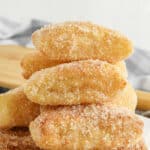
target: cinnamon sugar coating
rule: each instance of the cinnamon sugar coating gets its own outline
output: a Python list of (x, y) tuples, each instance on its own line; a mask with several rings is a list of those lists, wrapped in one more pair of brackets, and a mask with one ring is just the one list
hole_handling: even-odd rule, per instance
[[(39, 71), (43, 69), (55, 66), (60, 64), (67, 63), (68, 63), (67, 61), (55, 60), (48, 59), (48, 56), (47, 56), (39, 51), (33, 51), (35, 52), (31, 52), (25, 55), (21, 61), (21, 66), (23, 70), (22, 74), (25, 79), (28, 79), (34, 72)], [(126, 66), (124, 62), (122, 61), (120, 62), (118, 62), (114, 64), (120, 71), (122, 75), (126, 78), (128, 74), (127, 73)]]
[(131, 85), (130, 83), (127, 83), (126, 87), (122, 90), (120, 91), (114, 96), (110, 98), (110, 102), (109, 100), (107, 104), (107, 102), (102, 103), (105, 105), (112, 104), (117, 106), (120, 107), (120, 106), (125, 107), (131, 110), (131, 111), (135, 111), (137, 104), (137, 96), (135, 91)]
[[(43, 69), (54, 66), (60, 64), (64, 63), (66, 62), (55, 60), (51, 60), (46, 57), (48, 56), (46, 56), (42, 53), (39, 51), (33, 51), (35, 52), (31, 52), (25, 55), (21, 61), (21, 66), (23, 70), (22, 74), (24, 78), (28, 79), (33, 73), (42, 69)], [(123, 66), (122, 67), (124, 70)], [(119, 65), (121, 65), (120, 63)]]
[(112, 106), (106, 106), (91, 104), (93, 105), (85, 105), (67, 106), (53, 107), (47, 106), (43, 106), (41, 110), (41, 114), (33, 121), (32, 121), (30, 125), (30, 129), (31, 135), (37, 146), (41, 148), (49, 150), (54, 149), (63, 149), (67, 150), (72, 149), (72, 150), (81, 149), (92, 150), (96, 149), (101, 150), (120, 150), (124, 148), (129, 148), (133, 145), (137, 144), (140, 140), (142, 135), (143, 122), (134, 114), (127, 109), (122, 107)]
[(88, 60), (84, 61), (80, 61), (63, 64), (53, 67), (45, 69), (36, 73), (29, 79), (24, 87), (24, 91), (27, 96), (29, 100), (42, 105), (72, 105), (77, 104), (98, 103), (102, 103), (106, 101), (110, 100), (110, 97), (114, 96), (117, 92), (125, 88), (127, 82), (121, 74), (119, 70), (115, 67), (109, 63), (97, 60)]
[(48, 58), (52, 60), (67, 61), (83, 60), (90, 59), (98, 59), (106, 61), (113, 63), (115, 63), (122, 60), (126, 58), (132, 53), (133, 49), (131, 41), (130, 41), (124, 36), (118, 32), (99, 26), (89, 22), (67, 22), (63, 23), (46, 26), (36, 31), (32, 34), (32, 39), (34, 46), (35, 44), (36, 49), (40, 50), (48, 56)]

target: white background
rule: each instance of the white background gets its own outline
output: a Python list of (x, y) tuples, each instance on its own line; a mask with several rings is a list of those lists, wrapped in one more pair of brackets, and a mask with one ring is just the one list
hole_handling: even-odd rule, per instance
[(4, 16), (13, 19), (17, 19), (21, 20), (29, 18), (37, 18), (47, 20), (51, 22), (59, 22), (69, 20), (85, 20), (92, 21), (117, 30), (121, 31), (131, 39), (136, 47), (142, 48), (150, 50), (150, 0), (0, 0), (0, 16)]

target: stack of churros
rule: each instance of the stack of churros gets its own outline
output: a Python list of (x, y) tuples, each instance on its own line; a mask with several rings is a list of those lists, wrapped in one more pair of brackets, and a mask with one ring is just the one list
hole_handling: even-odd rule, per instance
[[(134, 89), (127, 80), (127, 72), (124, 60), (131, 54), (133, 50), (132, 43), (124, 36), (117, 32), (88, 22), (66, 22), (60, 24), (50, 25), (36, 31), (32, 35), (32, 40), (35, 47), (36, 51), (28, 54), (22, 59), (21, 64), (23, 71), (23, 75), (27, 80), (25, 84), (0, 96), (0, 126), (1, 130), (0, 143), (0, 150), (14, 150), (26, 149), (33, 150), (37, 149), (48, 150), (147, 150), (142, 136), (143, 128), (143, 123), (134, 113), (137, 102), (137, 98)], [(29, 130), (25, 131), (21, 128), (29, 128)]]

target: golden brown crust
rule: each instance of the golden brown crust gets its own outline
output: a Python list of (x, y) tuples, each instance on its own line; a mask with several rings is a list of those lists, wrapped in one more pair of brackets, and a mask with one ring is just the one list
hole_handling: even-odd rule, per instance
[(0, 94), (0, 128), (10, 128), (18, 126), (28, 126), (31, 120), (32, 121), (39, 113), (39, 105), (35, 104), (28, 100), (23, 91), (23, 88), (21, 87), (14, 89), (7, 92), (3, 94)]
[[(137, 96), (135, 91), (131, 85), (129, 84), (131, 83), (127, 83), (126, 87), (120, 91), (114, 96), (110, 98), (110, 101), (108, 101), (108, 105), (109, 104), (113, 104), (119, 106), (125, 107), (131, 110), (131, 111), (135, 111), (137, 104)], [(107, 103), (102, 103), (106, 105)]]
[[(141, 138), (135, 145), (131, 145), (131, 146), (127, 148), (125, 145), (122, 147), (115, 149), (112, 150), (148, 150), (146, 146), (143, 138)], [(99, 149), (98, 148), (98, 150), (99, 150)], [(107, 149), (106, 148), (106, 150), (107, 150)]]
[(138, 143), (134, 145), (129, 148), (125, 149), (127, 148), (119, 149), (117, 150), (148, 150), (145, 144), (144, 139), (141, 139)]
[(121, 61), (114, 64), (117, 68), (118, 67), (119, 70), (122, 76), (124, 76), (126, 79), (128, 76), (128, 74), (125, 62), (123, 61)]
[(24, 87), (24, 91), (28, 98), (29, 99), (34, 102), (43, 105), (72, 105), (77, 104), (98, 103), (102, 103), (108, 100), (113, 96), (119, 91), (125, 88), (127, 83), (125, 79), (121, 75), (117, 68), (110, 64), (109, 63), (97, 60), (87, 60), (85, 61), (81, 61), (69, 63), (58, 65), (54, 67), (45, 69), (36, 73), (29, 79)]
[[(19, 128), (21, 129), (15, 128), (17, 129), (7, 130), (0, 131), (0, 150), (39, 150), (41, 149), (37, 147), (33, 141), (28, 130), (29, 129), (25, 129)], [(127, 149), (128, 148), (119, 148), (116, 150), (148, 150), (143, 139), (141, 140), (136, 144)], [(61, 150), (63, 150), (62, 147)], [(100, 150), (100, 148), (97, 149)]]
[(41, 149), (37, 148), (30, 135), (28, 130), (26, 129), (19, 128), (21, 129), (6, 130), (0, 131), (0, 150), (39, 150)]
[[(48, 57), (39, 51), (33, 51), (35, 52), (31, 52), (25, 55), (23, 59), (21, 61), (21, 66), (23, 70), (22, 74), (25, 79), (28, 79), (34, 72), (39, 71), (42, 69), (43, 69), (55, 66), (63, 63), (67, 63), (67, 62), (56, 60), (52, 60), (48, 59)], [(122, 61), (120, 62), (119, 62), (113, 65), (115, 65), (120, 70), (121, 74), (125, 77), (127, 77), (127, 72), (125, 63)]]
[(63, 149), (67, 150), (72, 149), (87, 149), (112, 150), (122, 148), (126, 145), (126, 149), (132, 145), (135, 145), (141, 139), (142, 133), (143, 123), (135, 114), (124, 108), (113, 106), (106, 106), (91, 104), (93, 105), (87, 105), (65, 106), (56, 107), (44, 106), (41, 110), (42, 113), (30, 124), (30, 129), (31, 135), (36, 144), (41, 148), (50, 150), (53, 149)]
[(46, 54), (51, 60), (72, 61), (79, 60), (94, 59), (98, 59), (106, 61), (113, 63), (120, 61), (128, 57), (131, 53), (133, 49), (132, 46), (131, 41), (130, 41), (125, 37), (119, 33), (103, 27), (93, 24), (89, 22), (64, 22), (66, 23), (51, 25), (47, 26), (41, 29), (34, 32), (32, 36), (32, 40), (34, 45), (35, 45), (36, 49), (40, 50)]
[(23, 70), (23, 74), (22, 72), (24, 78), (28, 79), (33, 73), (42, 69), (43, 69), (54, 66), (58, 64), (64, 63), (66, 62), (61, 61), (49, 60), (44, 54), (39, 51), (33, 51), (35, 52), (31, 52), (25, 55), (24, 57), (21, 61), (21, 66)]

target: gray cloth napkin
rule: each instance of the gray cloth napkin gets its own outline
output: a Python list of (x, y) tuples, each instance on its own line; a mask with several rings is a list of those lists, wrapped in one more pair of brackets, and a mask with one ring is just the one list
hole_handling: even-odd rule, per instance
[[(33, 46), (31, 42), (31, 34), (36, 30), (42, 27), (43, 26), (48, 24), (49, 23), (41, 20), (34, 19), (26, 21), (20, 22), (12, 20), (9, 20), (5, 18), (0, 17), (0, 44), (15, 44), (25, 46)], [(148, 91), (150, 91), (150, 50), (148, 51), (142, 49), (136, 48), (135, 49), (134, 54), (129, 58), (126, 60), (127, 68), (129, 73), (129, 77), (128, 78), (134, 87), (134, 88), (143, 90)], [(143, 115), (150, 116), (150, 112), (148, 111), (149, 112), (144, 112)]]

